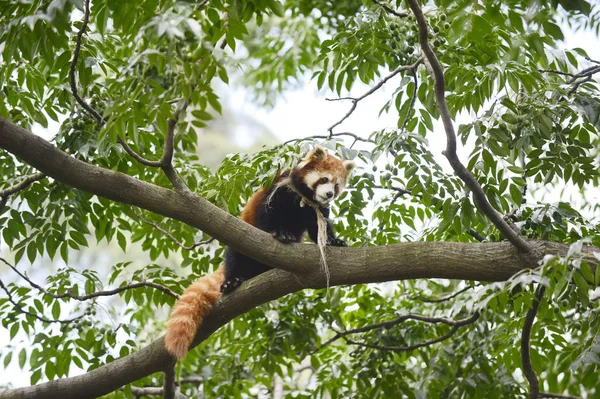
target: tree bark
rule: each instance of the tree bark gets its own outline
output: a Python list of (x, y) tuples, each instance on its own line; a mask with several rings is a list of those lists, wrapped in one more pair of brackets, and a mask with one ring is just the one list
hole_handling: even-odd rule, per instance
[[(0, 117), (0, 146), (52, 178), (65, 184), (106, 198), (140, 207), (194, 226), (239, 251), (276, 268), (247, 282), (237, 290), (221, 298), (198, 330), (193, 346), (198, 345), (227, 322), (261, 304), (305, 288), (324, 288), (327, 283), (319, 268), (319, 252), (314, 244), (281, 244), (269, 235), (235, 218), (198, 196), (177, 192), (142, 181), (118, 172), (105, 169), (82, 162), (61, 151), (43, 139), (5, 120)], [(534, 266), (508, 242), (491, 243), (412, 242), (386, 246), (338, 248), (327, 248), (331, 286), (422, 278), (441, 278), (486, 281), (503, 281), (524, 268)], [(0, 394), (0, 398), (89, 398), (101, 396), (148, 375), (165, 369), (174, 362), (166, 351), (162, 337), (137, 352), (82, 375), (55, 380), (34, 386), (6, 391)], [(543, 254), (565, 254), (569, 248), (565, 244), (529, 240), (530, 245)]]

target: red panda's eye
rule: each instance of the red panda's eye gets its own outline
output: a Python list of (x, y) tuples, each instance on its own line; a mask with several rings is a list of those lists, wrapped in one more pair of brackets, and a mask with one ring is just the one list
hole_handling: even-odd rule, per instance
[(322, 177), (320, 180), (321, 184), (324, 184), (328, 182), (330, 180), (326, 177)]

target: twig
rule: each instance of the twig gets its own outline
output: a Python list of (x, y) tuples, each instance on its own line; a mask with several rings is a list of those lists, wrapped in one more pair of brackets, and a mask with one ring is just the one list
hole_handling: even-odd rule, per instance
[(15, 301), (7, 287), (4, 284), (0, 278), (0, 287), (7, 295), (8, 299), (19, 312), (28, 315), (46, 323), (56, 323), (67, 324), (82, 318), (86, 315), (81, 315), (70, 319), (66, 319), (62, 320), (58, 319), (48, 319), (44, 317), (28, 311), (26, 310), (19, 304)]
[(136, 208), (132, 207), (131, 209), (137, 218), (144, 223), (153, 227), (160, 232), (165, 235), (181, 248), (185, 250), (191, 250), (201, 245), (204, 245), (214, 241), (214, 238), (210, 238), (210, 239), (198, 242), (188, 246), (185, 245), (167, 231), (155, 223), (147, 220), (140, 214)]
[(415, 300), (419, 300), (423, 302), (434, 303), (446, 302), (456, 297), (466, 291), (472, 288), (471, 286), (468, 286), (450, 295), (440, 298), (428, 298), (420, 295), (416, 295), (410, 298), (411, 299)]
[(537, 399), (539, 396), (539, 382), (536, 374), (531, 362), (530, 353), (530, 337), (532, 328), (540, 303), (545, 292), (545, 287), (541, 284), (539, 284), (535, 292), (535, 296), (533, 300), (532, 307), (526, 314), (521, 338), (521, 352), (523, 373), (527, 379), (530, 385), (529, 398), (532, 399)]
[[(502, 216), (490, 204), (481, 186), (459, 159), (456, 152), (456, 136), (453, 125), (452, 118), (447, 105), (445, 97), (445, 90), (444, 73), (442, 67), (428, 42), (428, 30), (426, 21), (422, 11), (416, 0), (407, 0), (417, 20), (419, 31), (419, 38), (422, 49), (431, 67), (434, 79), (434, 93), (442, 121), (445, 129), (447, 140), (447, 147), (443, 152), (456, 174), (467, 186), (472, 191), (475, 204), (492, 222), (500, 231), (517, 249), (526, 254), (531, 254), (532, 248), (523, 237), (516, 232), (503, 220)], [(532, 258), (531, 262), (534, 263)]]
[(373, 1), (373, 3), (380, 6), (381, 7), (386, 11), (396, 16), (401, 18), (408, 17), (409, 14), (407, 13), (400, 13), (394, 10), (388, 6), (379, 2), (380, 1), (374, 0)]
[(352, 105), (350, 109), (344, 116), (344, 117), (335, 123), (326, 130), (329, 132), (329, 137), (333, 137), (333, 129), (345, 121), (355, 110), (359, 102), (365, 98), (372, 94), (384, 85), (387, 81), (391, 79), (401, 72), (409, 70), (416, 69), (423, 60), (420, 56), (415, 63), (411, 65), (405, 66), (401, 66), (385, 77), (368, 91), (361, 96), (356, 98), (354, 97), (344, 97), (331, 99), (329, 98), (325, 99), (328, 101), (352, 100)]
[(112, 290), (100, 291), (85, 295), (75, 295), (71, 293), (66, 293), (58, 294), (50, 292), (34, 282), (18, 270), (18, 269), (3, 258), (0, 258), (0, 260), (12, 269), (16, 273), (30, 284), (34, 288), (46, 295), (56, 299), (68, 298), (80, 301), (84, 301), (102, 296), (110, 296), (115, 295), (126, 290), (139, 288), (142, 287), (151, 287), (161, 291), (166, 294), (178, 299), (180, 296), (168, 288), (162, 285), (152, 282), (145, 282), (132, 283)]
[(581, 399), (580, 397), (569, 395), (564, 394), (560, 394), (545, 392), (540, 392), (538, 396), (538, 398), (550, 398), (569, 399)]
[(404, 132), (410, 118), (411, 112), (413, 111), (416, 100), (418, 87), (418, 80), (416, 72), (414, 69), (409, 70), (413, 76), (414, 86), (413, 95), (410, 101), (409, 107), (405, 118), (401, 126), (400, 131), (402, 133)]
[[(389, 321), (377, 323), (362, 327), (340, 332), (317, 348), (314, 352), (318, 351), (322, 348), (336, 341), (341, 338), (345, 339), (349, 335), (366, 332), (374, 329), (383, 328), (389, 328), (402, 323), (408, 320), (415, 320), (435, 324), (445, 324), (453, 327), (453, 329), (472, 323), (478, 319), (479, 313), (475, 312), (471, 317), (465, 319), (457, 320), (435, 317), (429, 317), (420, 315), (410, 314), (404, 315)], [(432, 343), (439, 342), (439, 338), (432, 342), (431, 341), (414, 345), (400, 350), (403, 351), (410, 350), (429, 345)]]
[(312, 139), (329, 139), (335, 137), (341, 136), (345, 136), (352, 137), (356, 141), (366, 142), (369, 143), (376, 144), (375, 140), (367, 139), (363, 138), (353, 133), (349, 132), (342, 132), (338, 133), (334, 133), (329, 135), (317, 135), (309, 136), (301, 138), (296, 138), (286, 141), (279, 146), (283, 146), (296, 141)]
[(587, 61), (598, 64), (600, 64), (600, 61), (594, 60), (586, 56), (587, 57), (584, 57)]
[(10, 195), (11, 195), (26, 188), (33, 183), (42, 179), (45, 177), (45, 174), (40, 172), (27, 176), (21, 181), (0, 191), (0, 212), (6, 204)]
[(349, 344), (365, 347), (373, 349), (394, 351), (395, 352), (403, 352), (410, 351), (444, 341), (454, 335), (460, 327), (475, 322), (479, 317), (479, 313), (477, 312), (467, 319), (456, 321), (452, 326), (450, 331), (442, 336), (432, 340), (408, 346), (388, 346), (359, 342), (351, 340), (344, 336), (342, 338)]

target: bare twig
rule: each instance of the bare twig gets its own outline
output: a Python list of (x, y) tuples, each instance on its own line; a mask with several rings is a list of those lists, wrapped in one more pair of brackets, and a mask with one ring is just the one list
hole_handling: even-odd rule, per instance
[(446, 302), (456, 297), (466, 291), (472, 288), (471, 286), (468, 286), (450, 295), (444, 297), (438, 298), (428, 298), (420, 295), (416, 295), (410, 298), (411, 299), (415, 300), (419, 300), (423, 302), (434, 303)]
[(380, 1), (374, 0), (373, 1), (373, 3), (380, 6), (381, 7), (386, 11), (396, 16), (402, 18), (407, 17), (410, 15), (407, 13), (401, 13), (394, 10), (388, 6), (379, 2)]
[(385, 77), (368, 91), (359, 97), (345, 97), (330, 99), (325, 99), (328, 101), (352, 100), (352, 105), (350, 109), (344, 116), (344, 117), (335, 123), (326, 130), (329, 132), (329, 137), (332, 137), (333, 133), (333, 129), (345, 121), (355, 110), (359, 102), (372, 94), (384, 85), (388, 81), (403, 71), (412, 70), (416, 69), (423, 60), (420, 56), (415, 63), (411, 65), (405, 66), (401, 66), (396, 69), (391, 73)]
[(18, 303), (14, 299), (8, 289), (0, 279), (0, 287), (7, 295), (9, 301), (15, 308), (19, 312), (28, 315), (46, 323), (56, 323), (67, 324), (82, 318), (86, 315), (82, 315), (69, 319), (49, 319), (42, 316), (37, 315), (36, 313), (30, 312), (26, 310)]
[[(433, 324), (445, 324), (453, 327), (453, 329), (475, 322), (479, 318), (479, 313), (475, 312), (471, 317), (465, 319), (457, 320), (435, 317), (429, 317), (420, 315), (410, 314), (404, 315), (392, 320), (373, 324), (358, 328), (340, 332), (317, 348), (314, 352), (316, 352), (322, 348), (336, 341), (341, 338), (345, 339), (349, 335), (366, 332), (374, 329), (383, 328), (389, 328), (402, 323), (408, 320), (415, 320)], [(408, 347), (394, 347), (397, 349), (390, 349), (393, 350), (406, 351), (429, 345), (440, 341), (439, 337), (435, 342), (429, 341)], [(449, 336), (442, 339), (443, 340), (454, 334), (457, 331), (453, 331)], [(352, 342), (346, 341), (350, 343), (357, 344), (360, 344), (353, 341)], [(388, 349), (392, 347), (385, 347)]]
[(532, 304), (532, 308), (528, 310), (527, 315), (526, 313), (521, 339), (521, 352), (523, 372), (528, 381), (530, 386), (529, 397), (531, 399), (537, 399), (539, 396), (539, 382), (536, 374), (531, 362), (530, 351), (530, 337), (532, 328), (540, 303), (545, 292), (545, 287), (541, 284), (539, 284), (536, 289), (534, 298)]
[(475, 204), (492, 222), (509, 241), (517, 248), (524, 253), (531, 254), (532, 248), (525, 239), (516, 232), (503, 220), (502, 216), (490, 204), (481, 186), (467, 168), (462, 164), (457, 155), (456, 148), (457, 147), (456, 138), (451, 115), (448, 108), (445, 97), (445, 90), (444, 73), (442, 67), (430, 46), (428, 40), (428, 30), (426, 21), (422, 11), (416, 0), (407, 0), (417, 20), (419, 31), (419, 38), (422, 49), (431, 67), (434, 79), (434, 90), (436, 101), (445, 130), (447, 139), (447, 147), (443, 152), (456, 174), (467, 186), (472, 191)]
[(175, 399), (177, 391), (176, 382), (176, 374), (174, 365), (171, 365), (164, 370), (163, 399)]
[(596, 64), (600, 64), (600, 61), (594, 60), (586, 56), (587, 57), (583, 57), (588, 61)]
[(191, 245), (187, 246), (185, 245), (167, 231), (155, 223), (147, 220), (140, 214), (136, 208), (132, 207), (131, 209), (137, 218), (144, 223), (153, 227), (173, 241), (176, 244), (180, 247), (185, 250), (191, 250), (199, 246), (204, 245), (210, 243), (215, 240), (213, 238), (195, 243)]
[(168, 288), (162, 285), (152, 282), (143, 282), (133, 283), (113, 289), (113, 290), (99, 291), (85, 295), (77, 295), (70, 293), (57, 294), (48, 291), (28, 278), (25, 274), (21, 273), (18, 269), (3, 258), (0, 258), (0, 261), (4, 263), (22, 278), (28, 282), (31, 286), (46, 295), (56, 299), (68, 298), (80, 301), (87, 301), (87, 300), (102, 296), (111, 296), (130, 289), (134, 289), (142, 287), (151, 287), (161, 291), (166, 294), (178, 299), (180, 296)]
[(340, 337), (349, 344), (370, 348), (372, 349), (385, 350), (397, 352), (403, 352), (410, 351), (435, 344), (443, 341), (453, 336), (458, 330), (462, 326), (474, 323), (479, 318), (480, 314), (477, 312), (470, 317), (466, 319), (456, 321), (452, 324), (447, 323), (452, 320), (442, 319), (445, 320), (444, 324), (448, 324), (452, 326), (449, 332), (438, 338), (409, 346), (388, 346), (359, 342), (349, 339), (345, 336)]

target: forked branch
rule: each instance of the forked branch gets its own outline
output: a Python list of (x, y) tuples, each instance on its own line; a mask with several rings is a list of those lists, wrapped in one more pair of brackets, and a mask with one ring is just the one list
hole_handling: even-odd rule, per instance
[(472, 191), (475, 204), (491, 221), (498, 230), (520, 251), (534, 258), (536, 254), (531, 254), (532, 248), (522, 236), (516, 232), (503, 220), (502, 215), (493, 208), (487, 198), (481, 186), (459, 159), (456, 152), (457, 144), (452, 118), (445, 99), (445, 90), (444, 71), (428, 41), (428, 28), (425, 18), (417, 0), (407, 0), (409, 5), (417, 20), (419, 32), (419, 39), (422, 50), (431, 68), (434, 80), (434, 93), (447, 138), (447, 147), (443, 152), (456, 174), (466, 185)]

